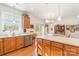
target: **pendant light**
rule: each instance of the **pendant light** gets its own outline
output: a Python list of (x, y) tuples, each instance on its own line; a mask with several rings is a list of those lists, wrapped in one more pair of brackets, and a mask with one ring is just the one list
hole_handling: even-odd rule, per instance
[(57, 20), (60, 21), (62, 20), (60, 13), (61, 12), (60, 9), (60, 4), (58, 4), (58, 16)]

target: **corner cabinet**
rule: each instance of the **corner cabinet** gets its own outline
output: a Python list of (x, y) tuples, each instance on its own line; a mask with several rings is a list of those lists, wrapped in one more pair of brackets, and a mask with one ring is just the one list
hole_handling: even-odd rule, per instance
[(4, 54), (3, 53), (3, 39), (0, 39), (0, 55)]
[(23, 22), (24, 26), (23, 24), (24, 28), (25, 29), (29, 29), (30, 27), (30, 17), (28, 15), (24, 15), (23, 18)]

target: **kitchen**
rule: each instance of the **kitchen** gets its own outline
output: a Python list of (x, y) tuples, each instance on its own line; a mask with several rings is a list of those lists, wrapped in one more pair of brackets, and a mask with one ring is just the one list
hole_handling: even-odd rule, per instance
[(77, 3), (0, 3), (0, 55), (3, 56), (79, 56), (79, 25), (79, 7), (78, 9), (79, 4)]

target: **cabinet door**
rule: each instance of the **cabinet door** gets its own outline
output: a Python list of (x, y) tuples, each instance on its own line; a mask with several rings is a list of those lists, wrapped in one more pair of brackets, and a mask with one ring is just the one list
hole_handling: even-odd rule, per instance
[(24, 24), (24, 28), (30, 28), (30, 18), (27, 16), (23, 16)]
[(51, 56), (62, 56), (63, 54), (63, 44), (57, 42), (53, 42), (52, 40), (51, 45)]
[(10, 46), (11, 44), (11, 51), (15, 50), (16, 48), (16, 40), (15, 42), (16, 38), (14, 37), (10, 38), (11, 40), (10, 39), (11, 42)]
[(11, 47), (10, 42), (11, 44), (10, 38), (5, 38), (4, 41), (4, 53), (10, 52), (11, 51)]
[(45, 57), (46, 56), (50, 56), (50, 41), (48, 40), (43, 40), (44, 52)]
[(62, 49), (55, 47), (53, 47), (53, 56), (63, 56), (63, 52)]
[(0, 39), (0, 55), (4, 54), (3, 53), (3, 39)]
[(78, 54), (74, 52), (67, 51), (65, 50), (64, 52), (64, 56), (78, 56)]
[(44, 55), (46, 56), (50, 56), (50, 45), (46, 44), (44, 46)]
[(54, 50), (53, 47), (55, 46), (51, 45), (51, 52), (50, 53), (52, 57), (53, 55)]
[(16, 39), (16, 49), (18, 49), (24, 47), (24, 36), (17, 36)]

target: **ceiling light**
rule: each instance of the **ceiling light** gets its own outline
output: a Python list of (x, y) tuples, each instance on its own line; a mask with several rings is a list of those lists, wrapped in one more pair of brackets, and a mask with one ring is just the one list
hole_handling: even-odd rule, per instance
[(57, 20), (60, 21), (63, 19), (60, 17), (59, 16)]
[(45, 22), (48, 23), (49, 22), (46, 18)]
[(60, 11), (61, 13), (60, 8), (60, 4), (58, 4), (58, 16), (57, 20), (59, 21), (63, 20), (62, 19), (60, 15)]
[(15, 24), (15, 21), (13, 21), (13, 24)]

